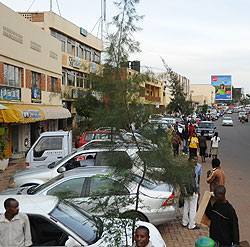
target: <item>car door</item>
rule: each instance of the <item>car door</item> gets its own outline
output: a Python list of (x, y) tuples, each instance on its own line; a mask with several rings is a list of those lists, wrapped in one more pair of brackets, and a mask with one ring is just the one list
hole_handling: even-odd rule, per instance
[(63, 147), (63, 141), (64, 137), (62, 136), (52, 136), (48, 137), (42, 137), (36, 144), (32, 153), (31, 152), (31, 157), (30, 166), (35, 167), (41, 165), (49, 164), (55, 161), (59, 160), (65, 156), (65, 153)]
[(107, 199), (109, 196), (109, 200), (108, 205), (112, 205), (114, 201), (114, 197), (112, 195), (120, 196), (124, 195), (129, 196), (130, 194), (129, 190), (123, 185), (120, 183), (110, 178), (103, 176), (105, 177), (92, 176), (92, 177), (88, 179), (88, 184), (83, 199), (85, 203), (81, 204), (83, 205), (85, 210), (88, 211), (92, 211), (90, 210), (97, 209), (92, 213), (100, 215), (105, 213), (105, 205), (104, 203)]

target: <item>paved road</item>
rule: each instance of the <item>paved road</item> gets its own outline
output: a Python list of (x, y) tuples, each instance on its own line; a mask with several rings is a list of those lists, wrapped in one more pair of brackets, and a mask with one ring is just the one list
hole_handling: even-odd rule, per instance
[[(221, 161), (221, 165), (226, 175), (226, 184), (227, 192), (226, 196), (229, 201), (235, 208), (239, 219), (240, 230), (241, 236), (241, 240), (248, 240), (250, 244), (250, 172), (250, 122), (248, 123), (241, 124), (238, 119), (238, 114), (234, 113), (229, 115), (233, 118), (234, 122), (234, 127), (224, 126), (221, 125), (222, 119), (217, 120), (215, 124), (217, 128), (216, 130), (221, 138), (221, 141), (219, 149), (219, 158)], [(204, 182), (207, 170), (211, 168), (211, 159), (208, 159), (208, 163), (203, 166), (204, 173), (202, 177), (203, 182), (201, 189), (202, 193), (206, 188), (208, 191), (208, 186)]]

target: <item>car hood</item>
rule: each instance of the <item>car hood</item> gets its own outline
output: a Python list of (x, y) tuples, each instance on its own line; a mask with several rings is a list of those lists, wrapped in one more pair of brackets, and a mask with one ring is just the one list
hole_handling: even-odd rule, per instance
[(37, 175), (36, 177), (40, 178), (45, 176), (46, 174), (49, 178), (51, 173), (52, 173), (52, 169), (50, 169), (46, 167), (43, 166), (43, 168), (35, 167), (37, 168), (26, 168), (22, 170), (17, 172), (18, 173), (15, 173), (13, 177), (17, 178), (18, 177), (24, 176), (26, 177), (30, 177), (28, 176), (34, 177), (35, 173)]
[(0, 191), (0, 195), (25, 195), (29, 194), (27, 192), (29, 188), (34, 187), (32, 186), (27, 186), (29, 187), (25, 187), (10, 189), (5, 190), (1, 192)]

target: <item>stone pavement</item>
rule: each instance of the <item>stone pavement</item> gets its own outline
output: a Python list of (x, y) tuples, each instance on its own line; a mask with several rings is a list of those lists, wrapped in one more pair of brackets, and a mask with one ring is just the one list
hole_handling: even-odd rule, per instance
[[(205, 227), (201, 227), (201, 229), (195, 230), (190, 230), (186, 228), (182, 227), (181, 222), (182, 209), (179, 209), (176, 220), (160, 225), (158, 228), (167, 245), (167, 247), (194, 247), (195, 245), (196, 240), (200, 238), (201, 237), (207, 236), (209, 235), (208, 230), (209, 229)], [(10, 178), (12, 174), (19, 170), (21, 170), (25, 168), (25, 159), (16, 159), (18, 160), (13, 160), (9, 163), (8, 168), (4, 171), (0, 172), (0, 191), (4, 190), (8, 184), (9, 182), (9, 178)]]

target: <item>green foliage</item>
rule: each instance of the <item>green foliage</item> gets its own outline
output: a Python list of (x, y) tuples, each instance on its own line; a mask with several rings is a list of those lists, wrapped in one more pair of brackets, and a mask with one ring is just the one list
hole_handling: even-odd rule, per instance
[(170, 102), (165, 110), (169, 113), (179, 113), (184, 115), (188, 115), (192, 113), (194, 109), (194, 106), (191, 99), (187, 100), (186, 99), (186, 93), (185, 95), (183, 86), (178, 78), (178, 76), (165, 62), (163, 58), (162, 60), (163, 64), (166, 70), (166, 71), (168, 78), (168, 85), (171, 95), (171, 97)]
[(233, 104), (238, 103), (242, 100), (243, 96), (241, 92), (241, 90), (237, 89), (236, 88), (232, 86), (232, 102)]
[(92, 117), (93, 111), (94, 113), (95, 108), (99, 107), (100, 103), (101, 104), (91, 93), (92, 92), (88, 92), (86, 96), (85, 97), (79, 98), (74, 102), (74, 106), (78, 115), (83, 117), (88, 118)]

